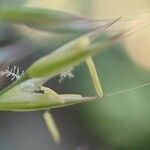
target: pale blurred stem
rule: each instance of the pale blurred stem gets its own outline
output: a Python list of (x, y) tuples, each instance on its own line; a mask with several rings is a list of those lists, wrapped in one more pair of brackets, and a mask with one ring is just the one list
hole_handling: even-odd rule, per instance
[(43, 117), (47, 126), (48, 129), (53, 138), (56, 143), (60, 143), (61, 139), (61, 137), (58, 129), (52, 116), (49, 111), (45, 111), (43, 115)]
[(89, 57), (86, 58), (86, 63), (89, 69), (90, 75), (91, 73), (91, 78), (92, 78), (95, 89), (97, 93), (100, 97), (103, 97), (103, 92), (101, 84), (97, 73), (95, 65), (92, 59), (93, 58), (89, 56)]

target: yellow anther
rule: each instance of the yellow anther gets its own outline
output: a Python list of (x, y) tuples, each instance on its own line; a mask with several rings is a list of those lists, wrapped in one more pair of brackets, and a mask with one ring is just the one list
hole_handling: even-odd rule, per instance
[(42, 86), (41, 85), (41, 89), (44, 93), (45, 94), (51, 96), (53, 96), (59, 100), (60, 100), (61, 103), (64, 103), (64, 101), (62, 97), (54, 91), (52, 89)]

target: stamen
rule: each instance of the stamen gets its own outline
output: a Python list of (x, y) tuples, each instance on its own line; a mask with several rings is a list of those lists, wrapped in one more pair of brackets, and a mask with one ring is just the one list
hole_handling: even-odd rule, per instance
[(74, 76), (73, 72), (72, 74), (73, 68), (69, 69), (71, 70), (64, 71), (62, 74), (61, 72), (59, 82), (60, 84), (66, 77), (71, 78), (75, 77)]
[(0, 76), (2, 77), (3, 76), (7, 77), (11, 77), (11, 81), (15, 80), (16, 78), (16, 80), (20, 79), (21, 75), (25, 74), (24, 73), (24, 71), (20, 71), (19, 67), (16, 66), (10, 67), (6, 65), (7, 66), (3, 65), (0, 65)]

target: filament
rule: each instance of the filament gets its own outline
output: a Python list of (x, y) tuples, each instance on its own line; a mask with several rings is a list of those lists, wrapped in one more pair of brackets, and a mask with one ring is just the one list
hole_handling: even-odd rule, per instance
[(150, 86), (150, 82), (146, 82), (148, 83), (145, 83), (135, 87), (123, 90), (116, 92), (104, 95), (107, 97), (118, 95), (128, 93), (128, 92), (136, 90), (147, 86)]

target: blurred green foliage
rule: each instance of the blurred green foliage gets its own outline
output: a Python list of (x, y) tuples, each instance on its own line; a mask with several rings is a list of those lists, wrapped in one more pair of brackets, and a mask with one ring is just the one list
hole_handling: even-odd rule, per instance
[(26, 3), (27, 0), (0, 0), (0, 7), (5, 6), (15, 6), (20, 5)]
[[(137, 90), (129, 91), (125, 93), (112, 96), (108, 97), (106, 96), (102, 101), (86, 104), (77, 108), (77, 114), (73, 117), (80, 122), (77, 123), (81, 124), (82, 128), (89, 139), (93, 141), (97, 146), (101, 147), (102, 144), (104, 146), (104, 149), (144, 149), (149, 149), (150, 145), (148, 140), (150, 136), (150, 126), (149, 128), (150, 119), (149, 117), (150, 111), (149, 107), (150, 103), (149, 101), (150, 93), (149, 94), (150, 87), (148, 86)], [(106, 51), (102, 54), (96, 57), (96, 63), (99, 74), (101, 74), (102, 83), (105, 95), (134, 87), (149, 82), (150, 73), (145, 71), (134, 64), (120, 46)], [(88, 91), (84, 94), (94, 94), (91, 88), (91, 84), (88, 80), (87, 74), (82, 71), (81, 70), (75, 82), (82, 90), (80, 91)], [(80, 82), (82, 79), (82, 83)]]

